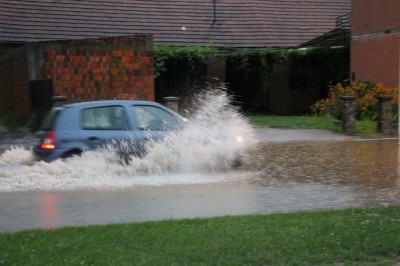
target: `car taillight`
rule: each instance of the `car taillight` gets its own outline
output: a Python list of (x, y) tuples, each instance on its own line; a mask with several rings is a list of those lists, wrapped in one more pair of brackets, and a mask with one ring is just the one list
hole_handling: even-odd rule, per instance
[(54, 150), (56, 147), (56, 133), (52, 131), (46, 136), (42, 142), (41, 146), (40, 147), (41, 149), (50, 150)]

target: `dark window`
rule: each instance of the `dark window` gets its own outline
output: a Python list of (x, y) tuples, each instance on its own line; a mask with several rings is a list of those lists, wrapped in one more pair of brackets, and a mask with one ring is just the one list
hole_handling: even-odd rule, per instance
[(65, 108), (61, 107), (56, 107), (58, 108), (52, 108), (45, 118), (41, 126), (41, 129), (45, 131), (50, 131), (54, 129), (54, 125), (59, 115), (62, 111)]

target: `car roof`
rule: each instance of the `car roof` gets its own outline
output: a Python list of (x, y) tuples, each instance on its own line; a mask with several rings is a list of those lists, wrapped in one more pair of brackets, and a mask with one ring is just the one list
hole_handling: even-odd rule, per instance
[(161, 105), (155, 102), (146, 101), (132, 100), (100, 100), (98, 101), (91, 101), (74, 103), (62, 105), (64, 107), (68, 107), (66, 108), (73, 107), (85, 108), (92, 107), (106, 106), (121, 105), (144, 105), (159, 106)]

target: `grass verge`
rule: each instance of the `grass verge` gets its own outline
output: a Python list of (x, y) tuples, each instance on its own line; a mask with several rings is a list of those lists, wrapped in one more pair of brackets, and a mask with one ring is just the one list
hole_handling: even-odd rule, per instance
[(265, 215), (256, 215), (170, 221), (150, 222), (131, 224), (66, 228), (55, 230), (35, 230), (0, 234), (0, 264), (5, 265), (392, 265), (400, 259), (400, 206), (394, 206), (385, 208), (351, 209), (336, 211), (323, 211)]
[[(312, 116), (271, 116), (263, 115), (251, 114), (246, 116), (254, 126), (259, 127), (288, 127), (308, 129), (323, 129), (336, 132), (341, 132), (340, 124), (336, 122), (332, 119), (328, 117)], [(366, 135), (370, 135), (377, 134), (377, 127), (376, 122), (372, 121), (364, 120), (362, 121), (356, 121), (356, 134)]]

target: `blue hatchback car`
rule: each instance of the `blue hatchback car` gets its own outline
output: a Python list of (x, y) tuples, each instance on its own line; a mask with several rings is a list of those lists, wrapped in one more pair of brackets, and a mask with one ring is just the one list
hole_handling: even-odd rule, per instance
[(167, 133), (180, 128), (185, 118), (160, 104), (152, 102), (142, 101), (114, 100), (108, 100), (106, 101), (97, 101), (69, 104), (57, 107), (53, 107), (45, 119), (39, 131), (34, 134), (38, 141), (33, 149), (33, 153), (36, 160), (41, 160), (49, 162), (61, 158), (66, 158), (80, 154), (84, 151), (92, 150), (103, 147), (111, 142), (128, 141), (132, 144), (128, 150), (126, 149), (120, 152), (122, 159), (126, 161), (133, 155), (141, 156), (145, 151), (145, 142), (151, 139), (156, 141), (164, 137)]

